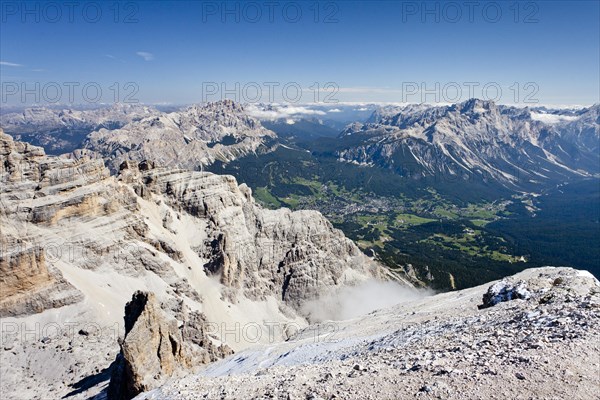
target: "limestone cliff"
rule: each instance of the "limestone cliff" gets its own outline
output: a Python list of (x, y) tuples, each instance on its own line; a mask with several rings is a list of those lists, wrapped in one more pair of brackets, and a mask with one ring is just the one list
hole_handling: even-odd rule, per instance
[[(77, 370), (82, 380), (118, 350), (116, 334), (123, 336), (122, 309), (136, 290), (154, 292), (166, 319), (178, 321), (168, 323), (196, 344), (186, 355), (194, 365), (212, 360), (220, 352), (209, 349), (226, 344), (236, 351), (258, 342), (286, 339), (289, 326), (307, 326), (307, 321), (301, 312), (303, 302), (341, 287), (377, 277), (388, 278), (384, 269), (361, 253), (356, 246), (317, 212), (263, 209), (253, 201), (250, 188), (238, 184), (233, 177), (165, 168), (150, 162), (124, 162), (117, 175), (111, 175), (100, 159), (46, 156), (41, 148), (18, 142), (0, 131), (0, 221), (2, 244), (0, 256), (0, 316), (7, 317), (6, 323), (42, 329), (32, 340), (56, 341), (56, 350), (47, 354), (57, 367), (28, 376), (9, 366), (21, 363), (30, 358), (32, 336), (15, 336), (9, 342), (21, 351), (2, 353), (3, 392), (9, 393), (25, 381), (35, 397), (35, 387), (47, 387), (66, 395), (66, 384), (76, 376), (68, 370)], [(86, 341), (79, 352), (62, 353), (58, 346), (72, 347), (75, 342), (68, 334), (74, 325), (93, 325), (110, 333), (95, 341)], [(233, 327), (257, 324), (260, 336), (255, 340), (246, 335), (226, 336)], [(63, 332), (48, 339), (43, 327), (49, 324)], [(209, 333), (202, 330), (206, 323), (213, 324)]]

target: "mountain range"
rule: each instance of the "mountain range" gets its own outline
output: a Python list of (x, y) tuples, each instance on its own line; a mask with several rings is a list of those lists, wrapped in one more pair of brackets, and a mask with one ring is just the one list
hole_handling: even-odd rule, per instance
[(153, 107), (141, 105), (117, 103), (107, 107), (86, 108), (82, 109), (72, 108), (58, 108), (40, 107), (26, 108), (18, 112), (13, 112), (0, 115), (0, 125), (6, 132), (10, 132), (17, 140), (22, 140), (38, 146), (42, 146), (48, 154), (58, 154), (67, 153), (81, 147), (82, 143), (90, 132), (102, 128), (115, 129), (135, 120), (138, 120), (159, 112)]
[(529, 190), (583, 177), (597, 176), (600, 172), (600, 104), (576, 112), (546, 113), (539, 110), (498, 105), (490, 101), (472, 99), (461, 103), (445, 106), (410, 105), (405, 107), (385, 107), (374, 112), (366, 122), (352, 124), (344, 129), (334, 147), (339, 161), (386, 168), (408, 178), (436, 177), (442, 180), (459, 182), (478, 181), (497, 184), (515, 191)]
[[(507, 380), (515, 380), (503, 398), (567, 387), (585, 397), (595, 389), (568, 379), (563, 367), (584, 382), (593, 371), (591, 355), (597, 354), (598, 282), (591, 274), (568, 268), (532, 269), (494, 283), (436, 296), (415, 286), (447, 279), (453, 290), (477, 273), (462, 265), (457, 270), (444, 270), (444, 260), (434, 260), (436, 245), (452, 255), (486, 252), (483, 262), (503, 267), (494, 277), (522, 269), (508, 252), (509, 242), (485, 229), (526, 204), (525, 213), (544, 215), (526, 193), (568, 187), (565, 183), (592, 182), (599, 177), (600, 105), (579, 109), (517, 108), (475, 99), (445, 106), (416, 105), (380, 107), (364, 122), (353, 122), (338, 133), (334, 124), (315, 117), (259, 121), (255, 109), (228, 100), (166, 111), (144, 106), (116, 106), (91, 110), (33, 109), (2, 115), (0, 122), (0, 316), (3, 320), (0, 392), (30, 398), (182, 398), (299, 397), (383, 397), (393, 394), (475, 397), (496, 395)], [(253, 196), (269, 199), (267, 184), (253, 187), (220, 173), (233, 166), (240, 175), (266, 181), (293, 204), (296, 188), (309, 196), (360, 202), (367, 192), (366, 214), (357, 216), (354, 243), (318, 211), (263, 208)], [(514, 196), (485, 204), (448, 205), (437, 179), (467, 192), (481, 184)], [(411, 237), (418, 251), (428, 249), (427, 266), (399, 265), (411, 252), (387, 252), (386, 242), (402, 248), (409, 243)], [(552, 384), (540, 387), (527, 364), (551, 377)], [(438, 208), (449, 215), (469, 215), (468, 227), (463, 220), (442, 223)], [(345, 206), (340, 225), (362, 209), (354, 204)], [(367, 185), (374, 179), (391, 194), (381, 197)], [(396, 189), (422, 184), (411, 193), (424, 196), (412, 200)], [(595, 195), (584, 187), (582, 210)], [(362, 250), (355, 244), (369, 240), (378, 244)], [(411, 200), (427, 217), (412, 215)], [(400, 306), (364, 315), (398, 302)], [(593, 226), (594, 212), (583, 214)], [(446, 261), (462, 264), (461, 257)]]
[(106, 161), (111, 170), (116, 171), (123, 160), (141, 161), (151, 160), (162, 166), (169, 166), (197, 170), (203, 166), (211, 164), (216, 160), (227, 162), (251, 153), (269, 150), (269, 144), (276, 135), (263, 127), (258, 120), (248, 115), (242, 105), (229, 100), (218, 102), (191, 106), (175, 112), (156, 114), (128, 124), (118, 129), (111, 130), (104, 128), (90, 133), (82, 146), (87, 150), (99, 153)]
[[(540, 187), (600, 174), (600, 105), (576, 109), (551, 109), (544, 107), (519, 108), (476, 99), (460, 103), (440, 106), (423, 104), (378, 107), (365, 122), (354, 121), (341, 130), (337, 139), (332, 139), (341, 122), (327, 123), (319, 115), (293, 119), (273, 119), (270, 113), (287, 115), (270, 107), (258, 112), (256, 106), (247, 107), (229, 100), (191, 106), (170, 112), (162, 112), (151, 107), (119, 104), (94, 110), (62, 110), (37, 108), (1, 115), (0, 123), (4, 130), (16, 138), (42, 146), (51, 154), (67, 153), (80, 148), (89, 155), (105, 158), (110, 171), (116, 172), (121, 162), (127, 159), (137, 161), (152, 160), (160, 164), (197, 170), (216, 161), (226, 163), (247, 155), (272, 151), (278, 143), (313, 141), (322, 137), (325, 151), (334, 153), (339, 161), (383, 168), (410, 179), (435, 179), (451, 182), (475, 182), (494, 185), (513, 191), (534, 191)], [(323, 108), (303, 111), (326, 114)], [(264, 128), (259, 119), (261, 115), (265, 124), (273, 130)]]

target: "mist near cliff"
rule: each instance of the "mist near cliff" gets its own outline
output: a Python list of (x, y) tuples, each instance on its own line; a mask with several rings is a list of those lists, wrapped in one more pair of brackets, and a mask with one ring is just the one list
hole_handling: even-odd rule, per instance
[(433, 295), (434, 291), (426, 289), (418, 289), (407, 287), (391, 281), (384, 282), (372, 279), (353, 286), (348, 286), (337, 288), (331, 293), (325, 294), (314, 300), (307, 301), (302, 308), (302, 312), (312, 324), (328, 320), (336, 321), (350, 319), (367, 314), (373, 311), (393, 306), (397, 304), (418, 300)]

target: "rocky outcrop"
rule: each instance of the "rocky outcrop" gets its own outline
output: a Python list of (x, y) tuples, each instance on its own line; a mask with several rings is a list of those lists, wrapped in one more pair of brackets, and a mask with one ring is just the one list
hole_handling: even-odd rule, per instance
[[(102, 164), (86, 165), (84, 161), (80, 162), (68, 161), (49, 161), (41, 148), (14, 141), (0, 130), (0, 182), (2, 186), (0, 197), (0, 219), (1, 225), (0, 250), (0, 316), (14, 316), (41, 312), (46, 309), (59, 307), (81, 301), (83, 297), (47, 259), (48, 252), (52, 260), (57, 254), (51, 254), (55, 248), (43, 245), (32, 231), (33, 224), (55, 224), (58, 219), (82, 211), (94, 197), (92, 193), (72, 199), (41, 207), (33, 206), (35, 198), (41, 202), (58, 187), (65, 192), (89, 183), (75, 178), (75, 170), (80, 169), (92, 174), (103, 169)], [(55, 168), (58, 164), (62, 168)]]
[(523, 282), (519, 282), (512, 284), (506, 281), (501, 281), (489, 287), (485, 294), (483, 295), (482, 304), (478, 306), (481, 309), (491, 307), (501, 302), (510, 301), (516, 299), (528, 299), (531, 295), (527, 289), (527, 285)]
[(482, 304), (478, 305), (479, 310), (495, 306), (501, 303), (516, 300), (527, 300), (535, 302), (544, 303), (558, 299), (568, 299), (574, 296), (584, 296), (590, 294), (596, 295), (600, 293), (600, 289), (597, 281), (586, 271), (577, 272), (571, 269), (563, 268), (565, 269), (548, 269), (537, 276), (529, 277), (529, 280), (520, 280), (515, 277), (508, 277), (491, 285), (482, 296)]
[(61, 272), (46, 263), (44, 250), (37, 248), (21, 248), (20, 244), (9, 244), (5, 238), (0, 238), (0, 243), (3, 249), (17, 249), (12, 254), (4, 253), (0, 254), (0, 317), (27, 315), (40, 312), (50, 308), (56, 308), (75, 303), (83, 299), (83, 294), (65, 280)]
[(361, 280), (360, 276), (387, 278), (385, 272), (368, 259), (356, 246), (319, 213), (314, 211), (266, 210), (255, 204), (249, 188), (243, 184), (238, 186), (234, 178), (206, 173), (194, 173), (157, 169), (140, 173), (134, 186), (140, 188), (140, 192), (160, 195), (173, 209), (181, 209), (195, 217), (208, 219), (207, 236), (202, 245), (196, 248), (197, 254), (208, 261), (203, 265), (208, 274), (218, 276), (222, 284), (229, 289), (228, 293), (232, 299), (241, 294), (253, 299), (261, 300), (272, 294), (297, 309), (302, 301), (316, 297), (323, 287), (345, 284)]
[(232, 352), (227, 346), (215, 346), (205, 333), (202, 325), (204, 321), (200, 315), (195, 313), (180, 328), (176, 319), (168, 316), (162, 311), (154, 294), (138, 291), (125, 306), (125, 335), (120, 344), (121, 351), (117, 357), (112, 374), (108, 391), (109, 399), (131, 399), (140, 393), (154, 388), (174, 373), (191, 367), (194, 359), (196, 364), (211, 362)]
[(116, 399), (129, 399), (153, 386), (155, 381), (161, 377), (171, 375), (176, 368), (176, 364), (180, 364), (184, 367), (189, 366), (190, 360), (184, 353), (182, 346), (182, 339), (175, 320), (166, 320), (158, 308), (153, 294), (140, 292), (136, 292), (125, 308), (125, 337), (120, 344), (121, 350), (112, 374), (109, 390), (109, 398)]

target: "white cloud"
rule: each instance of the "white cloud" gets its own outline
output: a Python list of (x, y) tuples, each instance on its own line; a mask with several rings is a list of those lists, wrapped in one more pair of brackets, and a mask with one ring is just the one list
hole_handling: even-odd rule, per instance
[(577, 119), (579, 117), (575, 116), (560, 115), (540, 113), (531, 112), (530, 114), (532, 119), (538, 121), (549, 124), (556, 124), (565, 121), (572, 121)]
[(19, 64), (10, 62), (0, 61), (0, 65), (4, 66), (15, 67), (20, 67), (23, 65)]
[(326, 115), (326, 112), (319, 110), (315, 110), (304, 107), (298, 106), (290, 106), (280, 109), (284, 112), (290, 115), (300, 114), (307, 115)]
[(139, 51), (135, 53), (146, 61), (150, 61), (154, 60), (154, 56), (152, 53)]
[(248, 105), (246, 108), (249, 114), (254, 117), (267, 120), (283, 119), (284, 117), (288, 122), (293, 116), (312, 115), (326, 115), (326, 112), (319, 110), (315, 110), (301, 106), (273, 106), (269, 109), (260, 108), (254, 105)]
[(330, 113), (338, 113), (343, 111), (337, 108), (334, 109), (331, 109), (327, 111)]
[[(106, 54), (103, 56), (112, 60), (118, 61), (122, 63), (127, 63), (126, 61), (118, 57), (111, 54)], [(148, 61), (149, 61), (153, 59), (153, 55), (149, 53), (139, 52), (135, 54), (141, 57), (145, 57), (141, 55), (142, 53), (146, 55), (146, 57), (151, 57), (145, 60)]]

